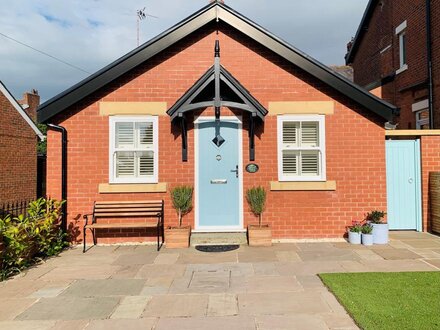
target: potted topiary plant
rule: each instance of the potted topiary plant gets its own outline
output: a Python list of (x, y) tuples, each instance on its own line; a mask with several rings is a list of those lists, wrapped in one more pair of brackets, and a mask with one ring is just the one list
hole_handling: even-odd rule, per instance
[(250, 246), (272, 246), (272, 235), (270, 225), (262, 225), (262, 215), (264, 211), (265, 207), (266, 199), (266, 191), (262, 186), (247, 189), (246, 198), (251, 210), (259, 219), (259, 225), (248, 225), (248, 238)]
[(373, 245), (373, 237), (372, 233), (373, 229), (372, 225), (369, 223), (365, 223), (362, 227), (362, 244), (366, 246), (370, 246)]
[(190, 212), (192, 208), (192, 204), (193, 188), (189, 186), (179, 186), (171, 189), (171, 194), (172, 204), (178, 215), (178, 219), (179, 227), (167, 227), (165, 230), (165, 240), (167, 248), (188, 248), (189, 244), (191, 228), (190, 226), (182, 226), (182, 217), (186, 214)]
[(361, 237), (362, 227), (361, 223), (357, 221), (353, 221), (352, 225), (348, 227), (348, 237), (349, 243), (357, 245), (361, 244)]
[(374, 227), (372, 232), (373, 236), (373, 244), (388, 244), (389, 238), (389, 224), (384, 222), (384, 218), (386, 213), (383, 211), (374, 210), (366, 214), (366, 221), (370, 223)]

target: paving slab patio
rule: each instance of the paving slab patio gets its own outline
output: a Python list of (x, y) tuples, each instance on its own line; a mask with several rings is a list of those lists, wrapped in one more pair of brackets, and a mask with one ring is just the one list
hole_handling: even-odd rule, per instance
[(368, 247), (351, 245), (341, 242), (329, 242), (277, 244), (267, 248), (254, 248), (243, 246), (232, 252), (213, 254), (199, 252), (193, 248), (182, 250), (163, 249), (158, 253), (153, 246), (144, 245), (132, 246), (92, 246), (85, 255), (79, 247), (67, 250), (58, 257), (50, 259), (7, 281), (0, 283), (0, 329), (89, 329), (211, 329), (357, 329), (355, 324), (331, 293), (324, 286), (316, 274), (328, 272), (419, 271), (440, 271), (440, 238), (429, 234), (410, 232), (392, 232), (389, 245)]

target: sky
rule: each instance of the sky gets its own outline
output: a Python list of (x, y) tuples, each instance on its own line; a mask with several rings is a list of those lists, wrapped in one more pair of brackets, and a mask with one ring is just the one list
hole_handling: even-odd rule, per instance
[[(140, 23), (140, 38), (142, 43), (152, 38), (207, 4), (209, 0), (18, 0), (0, 0), (0, 79), (18, 100), (22, 93), (34, 89), (38, 90), (43, 102), (75, 84), (135, 48), (137, 43), (136, 20), (136, 11), (145, 7), (146, 13), (159, 18), (148, 17)], [(327, 65), (343, 65), (347, 42), (356, 32), (368, 0), (225, 0), (226, 4), (314, 58)], [(74, 68), (28, 48), (7, 38), (3, 34), (64, 61), (80, 69)]]

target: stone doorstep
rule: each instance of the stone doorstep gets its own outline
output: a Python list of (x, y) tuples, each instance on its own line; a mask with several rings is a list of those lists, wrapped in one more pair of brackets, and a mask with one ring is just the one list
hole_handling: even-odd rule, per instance
[(247, 245), (247, 237), (245, 232), (235, 233), (197, 233), (193, 232), (190, 239), (191, 243), (190, 244), (191, 246), (204, 245)]

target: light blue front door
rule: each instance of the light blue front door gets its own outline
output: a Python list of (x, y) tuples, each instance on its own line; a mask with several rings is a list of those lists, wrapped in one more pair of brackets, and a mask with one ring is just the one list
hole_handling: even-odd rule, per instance
[(206, 122), (201, 121), (198, 125), (198, 164), (197, 168), (198, 182), (197, 200), (198, 222), (197, 229), (211, 231), (224, 231), (236, 229), (240, 229), (240, 199), (239, 184), (240, 180), (239, 143), (239, 124), (235, 122), (222, 121), (218, 124), (213, 120)]
[(387, 184), (387, 196), (388, 212), (387, 216), (390, 229), (399, 230), (422, 230), (421, 225), (421, 208), (420, 145), (419, 140), (388, 140), (386, 143)]

